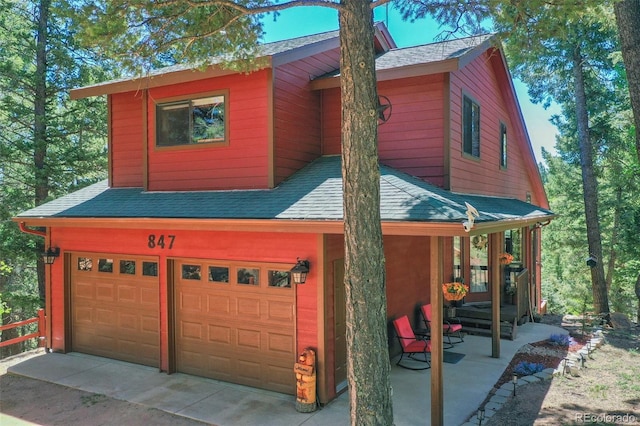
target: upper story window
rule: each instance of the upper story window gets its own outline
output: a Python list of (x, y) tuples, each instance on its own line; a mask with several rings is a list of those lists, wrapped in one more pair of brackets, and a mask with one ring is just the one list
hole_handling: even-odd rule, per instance
[(186, 99), (156, 104), (156, 146), (161, 147), (177, 146), (207, 143), (225, 143), (227, 139), (227, 123), (225, 111), (227, 94), (217, 94), (194, 99)]
[(500, 123), (500, 165), (503, 169), (507, 167), (507, 128), (504, 123)]
[(474, 157), (480, 157), (480, 108), (477, 103), (467, 96), (463, 96), (463, 152)]

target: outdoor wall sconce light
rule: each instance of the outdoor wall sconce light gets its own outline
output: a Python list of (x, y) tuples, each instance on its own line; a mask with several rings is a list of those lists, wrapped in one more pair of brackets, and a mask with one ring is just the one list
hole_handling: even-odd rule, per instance
[(52, 265), (57, 257), (59, 257), (60, 253), (60, 248), (58, 247), (54, 247), (56, 248), (49, 247), (47, 251), (42, 253), (43, 262), (48, 265)]
[(516, 390), (518, 379), (518, 375), (515, 373), (514, 373), (512, 378), (513, 388), (513, 396), (516, 396)]
[(481, 426), (483, 421), (485, 418), (485, 410), (484, 408), (480, 408), (477, 414), (478, 425)]
[(590, 254), (588, 258), (586, 260), (586, 264), (591, 268), (595, 267), (597, 264), (597, 257), (592, 254)]
[(304, 284), (306, 281), (307, 275), (309, 271), (309, 267), (310, 265), (308, 260), (300, 260), (300, 258), (297, 258), (297, 262), (295, 266), (290, 270), (293, 280), (295, 284)]

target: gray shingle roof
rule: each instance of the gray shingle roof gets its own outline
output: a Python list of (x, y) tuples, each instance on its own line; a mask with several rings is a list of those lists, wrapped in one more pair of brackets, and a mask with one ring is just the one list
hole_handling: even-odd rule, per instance
[[(108, 188), (106, 180), (19, 214), (18, 218), (140, 218), (263, 219), (314, 220), (340, 221), (343, 215), (341, 165), (341, 158), (337, 156), (320, 157), (273, 190), (248, 190), (173, 192), (145, 192), (140, 188)], [(382, 165), (380, 185), (381, 193), (381, 216), (383, 221), (460, 222), (466, 219), (465, 201), (474, 206), (481, 214), (476, 222), (512, 219), (544, 218), (553, 214), (549, 211), (518, 200), (494, 197), (453, 193), (434, 186), (407, 174)]]
[(452, 40), (404, 48), (392, 49), (380, 56), (376, 60), (376, 70), (382, 70), (414, 65), (424, 64), (459, 58), (486, 42), (493, 36), (490, 34), (475, 36)]
[[(493, 35), (491, 34), (480, 35), (428, 44), (403, 48), (392, 49), (379, 55), (376, 59), (375, 63), (376, 71), (381, 71), (398, 68), (421, 65), (453, 59), (458, 59), (482, 45), (489, 42)], [(334, 77), (340, 75), (339, 69), (321, 76), (317, 79)]]

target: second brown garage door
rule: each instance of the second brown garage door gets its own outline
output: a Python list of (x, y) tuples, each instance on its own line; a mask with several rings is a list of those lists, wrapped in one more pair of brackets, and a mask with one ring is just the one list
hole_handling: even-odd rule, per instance
[(91, 253), (81, 254), (73, 253), (71, 257), (70, 273), (71, 281), (71, 348), (75, 351), (157, 367), (159, 366), (159, 284), (157, 259)]
[(238, 263), (182, 259), (174, 261), (175, 333), (175, 358), (178, 371), (275, 391), (292, 394), (295, 390), (295, 377), (292, 370), (295, 360), (295, 293), (291, 285), (287, 265)]

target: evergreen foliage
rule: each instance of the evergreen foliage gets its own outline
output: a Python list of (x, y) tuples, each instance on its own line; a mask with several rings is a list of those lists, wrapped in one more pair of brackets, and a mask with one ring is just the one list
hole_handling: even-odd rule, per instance
[[(43, 249), (41, 238), (21, 233), (11, 218), (23, 211), (106, 177), (106, 104), (104, 99), (70, 101), (68, 92), (72, 88), (105, 80), (112, 76), (106, 62), (97, 61), (95, 57), (76, 43), (74, 23), (65, 17), (59, 1), (33, 1), (0, 0), (0, 129), (0, 258), (8, 270), (0, 277), (0, 291), (10, 312), (3, 315), (2, 322), (7, 323), (34, 317), (38, 308), (43, 306), (43, 267), (38, 260)], [(2, 340), (14, 337), (11, 332), (2, 332)], [(21, 349), (8, 347), (2, 353), (9, 354)], [(47, 42), (43, 48), (38, 45), (38, 40)]]

